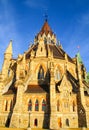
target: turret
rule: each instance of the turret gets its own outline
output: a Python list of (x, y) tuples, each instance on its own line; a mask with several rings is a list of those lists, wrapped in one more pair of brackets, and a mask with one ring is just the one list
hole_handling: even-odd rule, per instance
[(6, 77), (7, 75), (8, 77), (9, 72), (9, 68), (11, 63), (12, 55), (12, 40), (11, 40), (4, 54), (4, 60), (2, 68), (2, 75)]

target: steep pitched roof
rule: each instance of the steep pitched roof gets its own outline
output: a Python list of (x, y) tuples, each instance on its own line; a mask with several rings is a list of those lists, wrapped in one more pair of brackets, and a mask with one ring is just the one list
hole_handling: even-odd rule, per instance
[[(71, 86), (67, 84), (71, 83), (72, 87), (72, 91), (75, 93), (77, 93), (79, 88), (79, 86), (78, 81), (72, 76), (74, 75), (70, 75), (72, 74), (68, 71), (66, 71), (66, 72), (60, 81), (56, 84), (56, 88), (57, 92), (60, 92), (60, 89), (63, 89), (62, 87), (64, 86), (65, 87), (64, 83), (65, 85), (65, 82), (67, 86), (66, 87), (68, 87)], [(61, 87), (62, 88), (60, 88), (60, 87)], [(68, 89), (69, 88), (67, 88), (67, 89)]]
[(41, 31), (37, 34), (40, 35), (38, 34), (43, 35), (44, 32), (47, 36), (48, 32), (51, 36), (53, 33), (47, 21), (47, 19), (44, 23), (43, 27), (42, 25)]
[(28, 85), (27, 90), (26, 89), (25, 93), (48, 93), (49, 91), (49, 86), (46, 84), (42, 84), (44, 85)]

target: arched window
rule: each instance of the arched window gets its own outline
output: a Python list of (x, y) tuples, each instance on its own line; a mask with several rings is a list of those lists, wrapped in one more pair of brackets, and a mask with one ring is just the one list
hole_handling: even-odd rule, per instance
[(57, 100), (57, 111), (59, 111), (59, 100)]
[(38, 74), (38, 79), (44, 79), (44, 71), (42, 67), (43, 66), (40, 66)]
[(60, 73), (58, 67), (55, 72), (55, 80), (60, 80)]
[(11, 111), (13, 107), (12, 101), (11, 99), (10, 106), (10, 111)]
[(37, 99), (36, 98), (35, 107), (35, 111), (39, 111), (39, 103)]
[(69, 126), (69, 119), (66, 119), (66, 126)]
[(28, 111), (32, 111), (32, 102), (33, 101), (29, 100), (28, 105)]
[(38, 126), (38, 120), (36, 118), (34, 121), (34, 126)]
[(42, 102), (42, 111), (45, 111), (46, 109), (46, 101), (44, 99)]
[(7, 111), (8, 105), (8, 101), (6, 101), (5, 107), (5, 111)]

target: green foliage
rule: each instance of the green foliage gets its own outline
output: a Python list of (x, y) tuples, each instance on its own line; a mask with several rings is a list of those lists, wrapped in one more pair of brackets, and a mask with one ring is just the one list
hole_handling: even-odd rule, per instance
[(83, 63), (82, 60), (82, 59), (79, 52), (77, 54), (77, 59), (79, 63)]

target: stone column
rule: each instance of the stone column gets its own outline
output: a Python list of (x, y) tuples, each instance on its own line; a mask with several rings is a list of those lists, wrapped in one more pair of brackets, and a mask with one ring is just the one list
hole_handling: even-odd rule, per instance
[(50, 129), (56, 129), (57, 127), (57, 121), (56, 110), (56, 105), (57, 107), (56, 103), (57, 105), (56, 100), (56, 92), (55, 87), (54, 74), (54, 64), (55, 63), (51, 62), (50, 71)]

